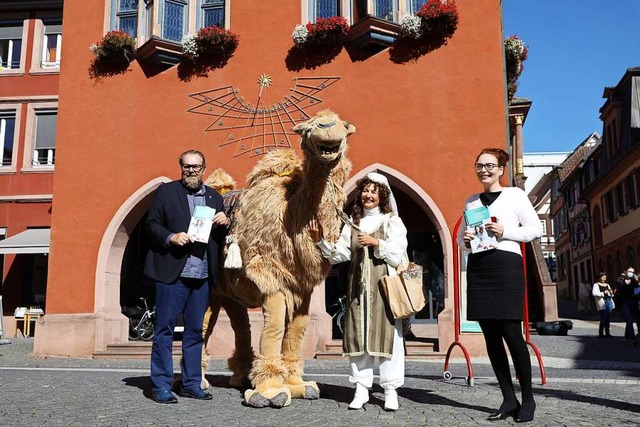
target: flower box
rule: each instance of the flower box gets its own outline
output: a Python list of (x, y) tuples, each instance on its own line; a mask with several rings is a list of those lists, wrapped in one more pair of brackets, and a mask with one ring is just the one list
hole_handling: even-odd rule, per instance
[(313, 23), (310, 22), (305, 25), (297, 25), (294, 29), (292, 36), (294, 42), (296, 46), (301, 47), (313, 45), (336, 45), (342, 42), (343, 37), (348, 34), (350, 27), (348, 21), (343, 16), (335, 16), (328, 18), (319, 18)]
[(117, 31), (110, 31), (98, 42), (90, 46), (90, 50), (95, 54), (97, 59), (102, 62), (124, 62), (129, 63), (133, 60), (136, 44), (136, 40), (124, 31), (119, 30)]
[(223, 55), (231, 55), (235, 50), (239, 43), (239, 36), (227, 29), (216, 26), (210, 26), (199, 30), (197, 34), (186, 35), (182, 41), (182, 54), (194, 61), (201, 57)]
[(504, 41), (505, 58), (508, 98), (510, 102), (518, 88), (517, 82), (524, 69), (524, 62), (528, 57), (528, 49), (523, 40), (516, 35), (507, 37)]
[(401, 29), (400, 33), (403, 38), (421, 39), (429, 34), (440, 37), (446, 40), (452, 37), (457, 28), (459, 17), (455, 0), (428, 0), (414, 16), (406, 16), (401, 22)]

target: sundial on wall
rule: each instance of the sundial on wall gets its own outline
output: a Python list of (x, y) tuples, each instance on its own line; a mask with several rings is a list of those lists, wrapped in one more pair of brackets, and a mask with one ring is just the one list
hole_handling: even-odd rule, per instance
[(220, 147), (236, 145), (235, 157), (247, 154), (251, 157), (263, 155), (276, 148), (292, 148), (290, 137), (295, 135), (290, 129), (298, 123), (308, 120), (315, 111), (309, 112), (310, 107), (315, 107), (323, 101), (316, 95), (338, 81), (341, 77), (297, 77), (293, 79), (293, 87), (289, 88), (289, 93), (283, 99), (271, 104), (263, 103), (266, 94), (273, 82), (269, 75), (263, 74), (258, 78), (259, 92), (253, 105), (242, 97), (236, 87), (230, 85), (188, 95), (199, 102), (197, 106), (190, 108), (188, 112), (210, 116), (215, 119), (204, 131), (221, 133)]

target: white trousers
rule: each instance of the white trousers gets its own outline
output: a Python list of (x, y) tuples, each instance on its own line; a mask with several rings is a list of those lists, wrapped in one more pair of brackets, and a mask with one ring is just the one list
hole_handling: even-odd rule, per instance
[[(404, 361), (404, 349), (402, 333), (402, 320), (396, 320), (392, 353), (392, 358), (383, 357), (379, 357), (380, 384), (383, 389), (395, 389), (401, 387), (404, 383), (405, 370)], [(375, 356), (366, 353), (358, 356), (350, 356), (351, 375), (348, 380), (352, 383), (358, 383), (367, 388), (372, 388), (374, 375), (373, 370), (375, 362)]]

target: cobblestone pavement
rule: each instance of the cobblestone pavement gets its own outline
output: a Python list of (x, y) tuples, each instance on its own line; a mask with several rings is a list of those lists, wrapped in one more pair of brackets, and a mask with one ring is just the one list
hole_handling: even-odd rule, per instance
[[(396, 412), (384, 412), (383, 393), (379, 387), (374, 388), (370, 402), (360, 411), (346, 410), (354, 392), (347, 378), (346, 360), (330, 361), (310, 360), (306, 362), (306, 377), (319, 383), (322, 398), (314, 401), (294, 400), (290, 406), (280, 409), (243, 407), (241, 391), (227, 387), (228, 375), (224, 361), (213, 360), (208, 375), (214, 400), (204, 402), (181, 398), (177, 405), (159, 405), (149, 399), (150, 380), (147, 360), (102, 360), (55, 358), (36, 358), (31, 355), (32, 339), (19, 339), (0, 347), (0, 426), (173, 425), (237, 426), (423, 426), (493, 425), (484, 418), (500, 405), (500, 393), (487, 359), (473, 358), (474, 387), (466, 386), (467, 368), (463, 358), (453, 358), (450, 370), (454, 377), (450, 382), (443, 379), (443, 361), (407, 361), (405, 386), (399, 390), (401, 408)], [(542, 352), (548, 383), (542, 386), (537, 360), (532, 357), (537, 410), (534, 425), (567, 426), (611, 425), (616, 426), (640, 426), (640, 346), (630, 346), (622, 341), (622, 324), (614, 323), (612, 332), (617, 338), (597, 339), (597, 322), (574, 320), (574, 328), (567, 337), (531, 335), (532, 340)], [(498, 423), (498, 425), (514, 424), (513, 418)]]

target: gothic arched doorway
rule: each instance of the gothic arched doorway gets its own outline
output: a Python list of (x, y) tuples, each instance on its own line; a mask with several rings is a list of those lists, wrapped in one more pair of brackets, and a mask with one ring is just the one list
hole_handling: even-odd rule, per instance
[[(401, 173), (383, 165), (375, 164), (356, 173), (345, 185), (348, 196), (345, 211), (350, 214), (355, 195), (356, 182), (370, 172), (377, 172), (387, 176), (397, 202), (399, 214), (408, 229), (408, 255), (410, 260), (423, 266), (425, 273), (423, 280), (428, 301), (424, 309), (412, 319), (412, 324), (436, 324), (439, 313), (444, 309), (447, 285), (445, 273), (447, 269), (445, 262), (446, 245), (449, 244), (447, 226), (441, 213), (431, 198), (415, 183)], [(325, 300), (328, 313), (334, 315), (339, 308), (339, 298), (346, 293), (348, 268), (348, 263), (334, 266), (326, 281)], [(338, 339), (340, 335), (334, 316), (333, 336)], [(430, 329), (429, 335), (437, 335), (437, 330)]]

